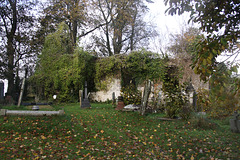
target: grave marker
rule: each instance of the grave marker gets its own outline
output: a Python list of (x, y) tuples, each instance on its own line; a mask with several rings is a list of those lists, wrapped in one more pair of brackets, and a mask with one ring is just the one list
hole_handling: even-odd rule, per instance
[(140, 109), (140, 113), (141, 115), (145, 115), (146, 110), (148, 103), (149, 96), (151, 91), (151, 88), (152, 84), (150, 80), (146, 81), (146, 82), (143, 95), (142, 102)]
[(124, 107), (125, 106), (123, 101), (123, 97), (122, 96), (118, 96), (118, 104), (116, 108), (116, 110), (122, 110)]
[(115, 92), (113, 92), (112, 95), (112, 106), (115, 107), (116, 103)]
[(191, 79), (190, 82), (186, 89), (187, 94), (189, 95), (189, 99), (190, 105), (191, 106), (195, 109), (196, 112), (197, 109), (197, 103), (196, 105), (197, 101), (197, 97), (196, 92), (191, 82)]
[(83, 91), (81, 90), (79, 90), (79, 100), (80, 106), (81, 108), (83, 97)]
[(83, 101), (81, 103), (81, 108), (87, 108), (91, 107), (90, 103), (88, 99), (87, 90), (87, 81), (85, 81), (85, 92)]

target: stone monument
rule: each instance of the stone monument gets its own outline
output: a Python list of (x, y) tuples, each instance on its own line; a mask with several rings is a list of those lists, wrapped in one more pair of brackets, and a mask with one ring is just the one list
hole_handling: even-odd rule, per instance
[(81, 102), (81, 108), (90, 108), (91, 107), (90, 103), (88, 99), (87, 90), (87, 81), (85, 81), (85, 87), (84, 94), (84, 98)]

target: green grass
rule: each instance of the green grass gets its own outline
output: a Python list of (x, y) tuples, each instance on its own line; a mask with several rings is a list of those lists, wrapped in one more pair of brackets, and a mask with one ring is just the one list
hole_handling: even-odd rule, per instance
[(0, 117), (0, 153), (1, 159), (87, 159), (148, 159), (146, 158), (155, 159), (209, 159), (213, 158), (224, 159), (239, 159), (240, 155), (240, 134), (232, 133), (227, 123), (223, 120), (219, 121), (213, 121), (218, 124), (216, 130), (208, 129), (196, 129), (191, 121), (185, 122), (180, 120), (170, 121), (163, 121), (158, 119), (158, 117), (163, 117), (163, 114), (150, 114), (147, 116), (141, 116), (136, 112), (123, 112), (114, 110), (110, 104), (92, 104), (92, 109), (80, 109), (79, 104), (66, 104), (57, 106), (59, 108), (64, 108), (66, 114), (64, 116), (42, 117)]

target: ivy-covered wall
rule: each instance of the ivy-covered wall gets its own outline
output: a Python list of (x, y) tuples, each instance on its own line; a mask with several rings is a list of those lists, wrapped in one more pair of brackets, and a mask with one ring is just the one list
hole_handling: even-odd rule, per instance
[[(87, 81), (88, 85), (88, 92), (107, 91), (111, 90), (111, 82), (114, 82), (113, 86), (118, 85), (114, 90), (116, 90), (116, 96), (119, 96), (119, 91), (117, 91), (131, 83), (133, 84), (135, 90), (137, 86), (148, 79), (154, 80), (155, 79), (159, 79), (162, 75), (165, 62), (160, 55), (144, 50), (133, 52), (127, 55), (116, 55), (108, 57), (95, 57), (93, 53), (86, 52), (80, 48), (76, 48), (73, 54), (69, 54), (62, 50), (61, 49), (57, 50), (57, 44), (47, 44), (44, 49), (42, 54), (39, 58), (35, 74), (31, 78), (31, 83), (34, 89), (35, 94), (43, 99), (51, 100), (53, 95), (57, 95), (59, 101), (63, 102), (74, 101), (78, 101), (78, 91), (83, 89), (84, 81)], [(107, 99), (105, 98), (98, 101), (104, 101)], [(50, 48), (56, 48), (53, 50)]]
[[(88, 85), (88, 91), (92, 93), (91, 100), (101, 101), (105, 101), (112, 98), (112, 92), (116, 92), (116, 97), (120, 95), (121, 89), (127, 91), (130, 83), (131, 85), (131, 90), (134, 94), (138, 93), (138, 87), (142, 85), (147, 80), (158, 81), (164, 80), (166, 70), (166, 66), (170, 65), (169, 63), (169, 59), (162, 57), (158, 54), (143, 50), (133, 52), (127, 55), (116, 55), (108, 57), (95, 57), (93, 53), (85, 51), (80, 48), (76, 48), (73, 54), (69, 53), (57, 47), (59, 44), (52, 43), (47, 43), (44, 47), (42, 54), (39, 58), (37, 65), (35, 74), (31, 78), (31, 84), (36, 95), (42, 99), (52, 100), (52, 96), (56, 94), (60, 102), (78, 101), (79, 97), (78, 92), (84, 88), (84, 82), (87, 81)], [(52, 35), (47, 38), (53, 39), (56, 38), (57, 35)], [(47, 39), (46, 42), (50, 42)]]

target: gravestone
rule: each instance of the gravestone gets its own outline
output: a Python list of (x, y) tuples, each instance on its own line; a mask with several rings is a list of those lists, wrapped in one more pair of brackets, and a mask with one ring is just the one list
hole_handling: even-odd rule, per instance
[(237, 111), (235, 111), (233, 115), (233, 119), (230, 119), (230, 127), (232, 132), (236, 133), (240, 133), (240, 113), (239, 115)]
[(0, 100), (3, 100), (4, 98), (4, 84), (1, 80), (0, 82)]
[(115, 107), (116, 105), (116, 104), (115, 91), (114, 93), (113, 91), (112, 96), (112, 106)]
[(80, 106), (81, 108), (83, 97), (83, 91), (81, 90), (79, 90), (79, 100)]
[(88, 99), (87, 88), (87, 81), (85, 81), (85, 85), (84, 98), (82, 102), (81, 103), (81, 108), (90, 108), (91, 107), (90, 103)]
[(190, 107), (191, 105), (195, 110), (196, 112), (197, 108), (197, 103), (196, 105), (197, 101), (197, 97), (196, 92), (191, 82), (191, 80), (188, 86), (187, 85), (186, 91), (189, 96)]
[(124, 106), (123, 97), (122, 96), (118, 96), (118, 103), (116, 109), (117, 110), (122, 110), (123, 109), (125, 105)]
[(146, 110), (148, 103), (149, 96), (151, 91), (151, 88), (152, 84), (150, 80), (146, 81), (146, 82), (143, 95), (142, 102), (140, 109), (140, 113), (141, 115), (145, 115)]

